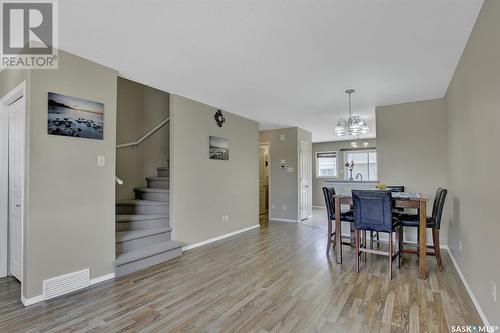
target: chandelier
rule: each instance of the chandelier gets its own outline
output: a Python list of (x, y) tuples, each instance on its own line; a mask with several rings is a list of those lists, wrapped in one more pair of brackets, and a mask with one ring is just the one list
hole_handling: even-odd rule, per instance
[(343, 136), (347, 135), (354, 136), (358, 136), (362, 134), (366, 134), (370, 132), (370, 128), (369, 127), (364, 119), (356, 115), (352, 115), (351, 104), (351, 94), (356, 91), (352, 89), (345, 90), (349, 97), (349, 118), (340, 118), (337, 124), (332, 133), (337, 136)]

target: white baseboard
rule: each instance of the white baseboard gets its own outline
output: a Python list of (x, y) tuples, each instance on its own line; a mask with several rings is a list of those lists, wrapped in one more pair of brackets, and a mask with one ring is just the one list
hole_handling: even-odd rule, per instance
[(43, 295), (39, 295), (34, 297), (26, 299), (24, 296), (21, 296), (21, 300), (24, 306), (29, 306), (39, 302), (44, 301), (44, 297)]
[(468, 283), (465, 277), (453, 255), (450, 249), (448, 247), (446, 248), (455, 268), (459, 275), (461, 280), (465, 287), (474, 305), (480, 316), (483, 321), (483, 324), (487, 327), (491, 326), (485, 314), (481, 308)]
[(182, 247), (182, 252), (189, 250), (220, 240), (239, 234), (256, 228), (260, 227), (260, 224), (257, 224), (250, 227), (238, 230), (237, 231), (226, 234), (216, 237), (200, 242), (189, 245)]
[[(21, 296), (21, 300), (24, 306), (28, 306), (41, 302), (45, 300), (44, 296), (43, 294), (28, 299), (23, 296)], [(109, 274), (97, 277), (93, 279), (90, 279), (90, 286), (109, 280), (114, 279), (115, 276), (113, 272)]]
[(270, 216), (269, 220), (271, 221), (284, 222), (297, 223), (301, 221), (288, 219), (272, 218)]
[(115, 275), (114, 273), (112, 273), (105, 275), (101, 276), (91, 279), (90, 280), (90, 286), (109, 280), (114, 279)]

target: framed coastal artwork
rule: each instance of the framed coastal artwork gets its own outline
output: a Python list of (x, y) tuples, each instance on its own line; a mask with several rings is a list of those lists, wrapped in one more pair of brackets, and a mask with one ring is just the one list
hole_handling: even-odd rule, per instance
[(48, 134), (73, 137), (103, 140), (104, 114), (104, 104), (96, 102), (50, 92), (48, 94)]
[(229, 140), (227, 139), (213, 136), (209, 136), (209, 159), (220, 160), (229, 160)]

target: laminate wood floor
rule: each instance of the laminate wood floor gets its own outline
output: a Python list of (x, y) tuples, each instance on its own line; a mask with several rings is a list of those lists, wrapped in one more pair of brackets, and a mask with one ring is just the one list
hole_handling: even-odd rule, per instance
[(434, 258), (428, 258), (429, 280), (418, 280), (416, 256), (405, 255), (401, 269), (395, 269), (394, 279), (389, 283), (386, 278), (386, 262), (382, 256), (369, 255), (359, 274), (354, 273), (353, 250), (345, 246), (343, 266), (336, 266), (333, 255), (325, 256), (326, 238), (323, 230), (299, 224), (271, 222), (268, 226), (186, 252), (182, 257), (120, 279), (100, 284), (78, 293), (24, 308), (19, 301), (19, 284), (12, 279), (0, 279), (0, 332), (421, 332), (449, 332), (450, 325), (463, 324), (480, 324), (480, 319), (446, 253), (444, 257), (445, 272), (437, 272)]

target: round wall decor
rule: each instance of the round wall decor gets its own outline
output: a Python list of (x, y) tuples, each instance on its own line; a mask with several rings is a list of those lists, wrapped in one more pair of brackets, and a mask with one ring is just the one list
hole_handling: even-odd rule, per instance
[(214, 117), (216, 122), (219, 127), (222, 127), (225, 122), (225, 118), (222, 113), (221, 110), (219, 110), (215, 113)]

